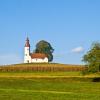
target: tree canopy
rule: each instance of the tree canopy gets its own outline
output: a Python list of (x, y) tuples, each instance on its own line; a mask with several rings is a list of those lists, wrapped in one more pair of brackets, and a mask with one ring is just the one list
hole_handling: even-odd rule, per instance
[(54, 49), (52, 47), (50, 43), (44, 40), (40, 40), (42, 41), (39, 41), (36, 45), (35, 53), (43, 53), (47, 55), (49, 61), (50, 63), (53, 59), (53, 53)]
[(95, 42), (94, 44), (93, 42), (91, 49), (83, 56), (83, 60), (86, 64), (88, 67), (88, 71), (91, 72), (100, 72), (100, 43), (99, 42)]

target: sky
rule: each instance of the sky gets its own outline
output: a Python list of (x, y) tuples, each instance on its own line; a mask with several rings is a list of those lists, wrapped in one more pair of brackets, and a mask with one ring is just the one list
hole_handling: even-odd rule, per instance
[(83, 56), (89, 49), (90, 49), (91, 45), (94, 41), (96, 41), (100, 42), (100, 0), (0, 0), (0, 65), (23, 63), (24, 55), (24, 48), (26, 37), (28, 36), (30, 40), (31, 47), (31, 51), (32, 53), (35, 48), (36, 43), (40, 41), (41, 40), (45, 40), (49, 42), (55, 50), (53, 54), (54, 58), (53, 62), (57, 63), (72, 64), (85, 64), (81, 61)]

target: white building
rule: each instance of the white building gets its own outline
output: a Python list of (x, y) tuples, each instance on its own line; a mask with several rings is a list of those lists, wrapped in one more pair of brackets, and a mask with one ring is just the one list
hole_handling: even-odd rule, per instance
[(48, 58), (45, 54), (41, 53), (30, 53), (30, 46), (29, 39), (27, 37), (26, 41), (24, 49), (25, 49), (24, 52), (24, 63), (48, 63)]

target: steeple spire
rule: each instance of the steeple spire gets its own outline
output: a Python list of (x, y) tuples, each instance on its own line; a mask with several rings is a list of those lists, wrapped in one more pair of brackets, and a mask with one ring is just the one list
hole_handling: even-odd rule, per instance
[(30, 47), (29, 38), (27, 37), (25, 45), (25, 47)]

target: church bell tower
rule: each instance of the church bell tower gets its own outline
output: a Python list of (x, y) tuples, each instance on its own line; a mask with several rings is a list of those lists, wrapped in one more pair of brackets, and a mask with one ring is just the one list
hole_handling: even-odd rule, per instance
[(30, 63), (31, 62), (30, 55), (30, 47), (29, 38), (27, 37), (24, 49), (24, 63)]

